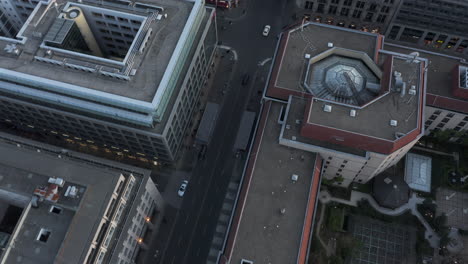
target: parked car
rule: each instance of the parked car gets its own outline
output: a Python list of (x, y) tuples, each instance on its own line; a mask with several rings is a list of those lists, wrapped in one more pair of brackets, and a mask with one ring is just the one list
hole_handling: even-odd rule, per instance
[(250, 77), (249, 74), (244, 74), (242, 80), (242, 85), (247, 85), (249, 81)]
[(265, 26), (262, 33), (264, 37), (268, 36), (270, 31), (271, 27), (270, 25), (265, 25)]
[(198, 154), (198, 159), (201, 160), (205, 159), (207, 148), (207, 146), (206, 145), (202, 145), (202, 146)]
[(178, 190), (178, 196), (183, 197), (184, 194), (188, 184), (188, 181), (186, 180), (184, 180)]

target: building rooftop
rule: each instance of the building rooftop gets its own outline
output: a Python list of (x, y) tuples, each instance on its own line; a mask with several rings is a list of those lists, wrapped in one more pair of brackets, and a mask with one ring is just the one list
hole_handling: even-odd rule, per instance
[[(16, 219), (14, 230), (10, 232), (11, 238), (3, 251), (2, 258), (8, 263), (12, 262), (25, 264), (58, 263), (82, 263), (86, 257), (91, 243), (94, 239), (113, 193), (123, 176), (127, 181), (131, 178), (137, 187), (148, 176), (150, 172), (111, 162), (93, 159), (89, 156), (70, 152), (57, 155), (56, 148), (45, 145), (29, 145), (27, 140), (18, 143), (4, 139), (10, 136), (0, 134), (0, 212), (10, 204), (22, 209), (21, 217)], [(40, 187), (47, 187), (49, 191), (54, 188), (48, 182), (50, 177), (63, 179), (65, 183), (63, 187), (57, 187), (57, 194), (51, 199), (39, 200), (37, 209), (32, 201), (33, 193), (37, 195)], [(142, 174), (121, 173), (126, 170), (137, 172)], [(58, 213), (51, 212), (53, 206), (58, 207)], [(76, 189), (76, 194), (69, 190), (73, 185)], [(135, 193), (138, 188), (133, 188), (131, 193)], [(16, 202), (10, 197), (17, 197)]]
[[(304, 72), (304, 55), (309, 54), (312, 58), (330, 49), (332, 47), (345, 48), (351, 50), (365, 53), (372, 59), (375, 57), (379, 39), (378, 35), (339, 28), (310, 22), (302, 28), (301, 27), (287, 32), (287, 41), (283, 49), (278, 55), (277, 61), (279, 69), (274, 80), (274, 86), (295, 91), (304, 91), (300, 85)], [(330, 48), (328, 44), (333, 44)]]
[[(283, 103), (272, 102), (268, 114), (264, 129), (258, 132), (262, 135), (252, 175), (244, 209), (238, 228), (230, 263), (241, 263), (242, 259), (251, 261), (255, 263), (296, 263), (301, 242), (308, 202), (314, 203), (314, 201), (309, 201), (309, 197), (314, 171), (315, 154), (279, 145), (278, 138), (282, 127), (277, 123)], [(297, 181), (293, 183), (292, 176), (297, 174)]]
[(408, 153), (406, 156), (405, 180), (408, 184), (411, 189), (419, 191), (427, 192), (431, 192), (431, 184), (432, 162), (432, 158), (427, 156), (420, 155), (412, 153)]
[[(393, 66), (390, 72), (385, 73), (390, 74), (396, 71), (400, 73), (403, 80), (406, 84), (407, 90), (403, 96), (398, 92), (395, 81), (391, 81), (389, 92), (380, 91), (381, 95), (372, 100), (364, 106), (359, 108), (344, 104), (337, 104), (332, 101), (313, 100), (308, 117), (308, 123), (312, 123), (333, 128), (350, 131), (356, 133), (389, 140), (395, 140), (397, 133), (407, 134), (418, 127), (419, 112), (420, 106), (423, 103), (419, 95), (422, 90), (419, 86), (423, 85), (420, 79), (422, 69), (420, 63), (408, 63), (407, 58), (395, 57), (388, 57), (392, 62)], [(410, 87), (415, 87), (416, 94), (413, 95), (409, 94)], [(324, 111), (325, 104), (331, 107), (330, 112)], [(395, 120), (397, 123), (396, 127), (390, 124), (391, 120)], [(354, 116), (351, 116), (351, 110), (354, 110)]]
[(289, 30), (282, 35), (272, 73), (272, 78), (266, 94), (271, 97), (287, 100), (290, 95), (296, 96), (290, 106), (302, 98), (308, 99), (306, 107), (300, 106), (299, 114), (293, 113), (297, 122), (289, 126), (299, 126), (296, 132), (285, 132), (284, 137), (289, 140), (293, 137), (305, 143), (305, 136), (318, 142), (309, 142), (317, 146), (332, 143), (326, 146), (336, 150), (335, 144), (352, 147), (341, 151), (355, 153), (351, 148), (382, 153), (390, 153), (396, 150), (408, 136), (413, 138), (421, 134), (425, 92), (425, 66), (428, 61), (413, 54), (403, 54), (382, 50), (383, 37), (379, 35), (326, 25), (310, 23)]
[[(18, 33), (16, 41), (11, 41), (5, 38), (0, 39), (0, 68), (85, 88), (144, 101), (151, 101), (154, 97), (187, 21), (194, 4), (187, 1), (178, 1), (158, 0), (157, 2), (139, 1), (130, 6), (123, 2), (119, 5), (114, 2), (100, 1), (101, 5), (94, 1), (84, 1), (80, 3), (72, 1), (57, 0), (57, 8), (50, 2), (41, 1), (35, 8), (29, 19), (23, 26), (23, 31)], [(66, 34), (57, 30), (64, 30), (62, 26), (58, 28), (59, 17), (72, 7), (79, 7), (83, 12), (90, 29), (101, 51), (98, 55), (90, 51), (85, 52), (73, 51), (66, 47), (55, 47), (50, 40), (58, 38), (57, 34)], [(19, 55), (3, 50), (6, 46), (16, 43)], [(121, 54), (113, 50), (114, 46), (119, 50), (123, 50)], [(71, 20), (61, 20), (70, 22), (65, 24), (71, 27)], [(118, 73), (115, 78), (111, 77), (113, 73)], [(109, 54), (103, 52), (107, 50)]]
[[(433, 52), (432, 52), (386, 43), (384, 46), (385, 50), (406, 54), (409, 54), (413, 52), (418, 52), (420, 57), (427, 59), (429, 63), (427, 69), (427, 95), (433, 95), (439, 99), (434, 98), (436, 100), (444, 100), (444, 98), (450, 99), (451, 104), (444, 105), (444, 108), (450, 108), (455, 107), (454, 110), (459, 111), (468, 107), (468, 99), (453, 95), (452, 89), (453, 81), (453, 70), (459, 65), (468, 66), (464, 59)], [(438, 103), (428, 97), (427, 103), (430, 105), (435, 105)], [(456, 107), (459, 103), (460, 107)]]
[(291, 96), (290, 99), (287, 110), (284, 129), (281, 137), (285, 139), (292, 140), (303, 143), (321, 147), (358, 156), (366, 157), (366, 151), (362, 149), (358, 148), (349, 147), (338, 144), (334, 144), (328, 141), (316, 140), (311, 138), (305, 137), (301, 135), (301, 130), (308, 105), (309, 99)]

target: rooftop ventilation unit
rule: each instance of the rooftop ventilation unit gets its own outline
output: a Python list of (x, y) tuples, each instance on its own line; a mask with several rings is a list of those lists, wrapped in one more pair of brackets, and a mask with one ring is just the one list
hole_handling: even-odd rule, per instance
[(355, 117), (356, 115), (356, 110), (352, 109), (351, 111), (350, 109), (350, 115), (351, 117)]
[(293, 183), (297, 182), (299, 176), (296, 174), (292, 174), (291, 179), (293, 182)]
[(311, 57), (311, 55), (307, 53), (305, 55), (305, 59), (310, 59)]
[(390, 120), (390, 126), (396, 127), (398, 123), (397, 120)]
[(327, 112), (331, 112), (332, 110), (332, 106), (330, 105), (325, 105), (323, 109), (323, 111)]
[(412, 95), (416, 95), (416, 86), (414, 85), (412, 85), (408, 92), (408, 94)]
[(334, 44), (332, 42), (328, 42), (328, 45), (326, 45), (330, 48), (334, 47)]

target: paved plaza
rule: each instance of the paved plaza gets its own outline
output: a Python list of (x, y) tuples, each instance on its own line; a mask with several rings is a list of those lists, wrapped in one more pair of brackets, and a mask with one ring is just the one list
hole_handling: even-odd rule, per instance
[(361, 216), (350, 216), (350, 222), (349, 229), (353, 237), (362, 242), (363, 244), (360, 250), (354, 254), (350, 263), (355, 264), (409, 264), (416, 263), (415, 250), (415, 229), (408, 227), (384, 222)]
[(443, 188), (439, 188), (436, 193), (437, 215), (439, 215), (443, 213), (447, 215), (447, 225), (451, 227), (455, 227), (461, 229), (468, 230), (468, 193), (459, 192), (452, 190)]

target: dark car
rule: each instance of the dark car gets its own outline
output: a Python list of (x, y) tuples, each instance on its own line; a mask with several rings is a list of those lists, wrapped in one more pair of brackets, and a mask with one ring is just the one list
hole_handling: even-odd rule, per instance
[(242, 85), (247, 85), (249, 81), (250, 77), (248, 74), (244, 74), (242, 80)]
[(207, 149), (206, 145), (202, 145), (202, 146), (198, 154), (198, 158), (199, 160), (203, 160), (205, 158)]

